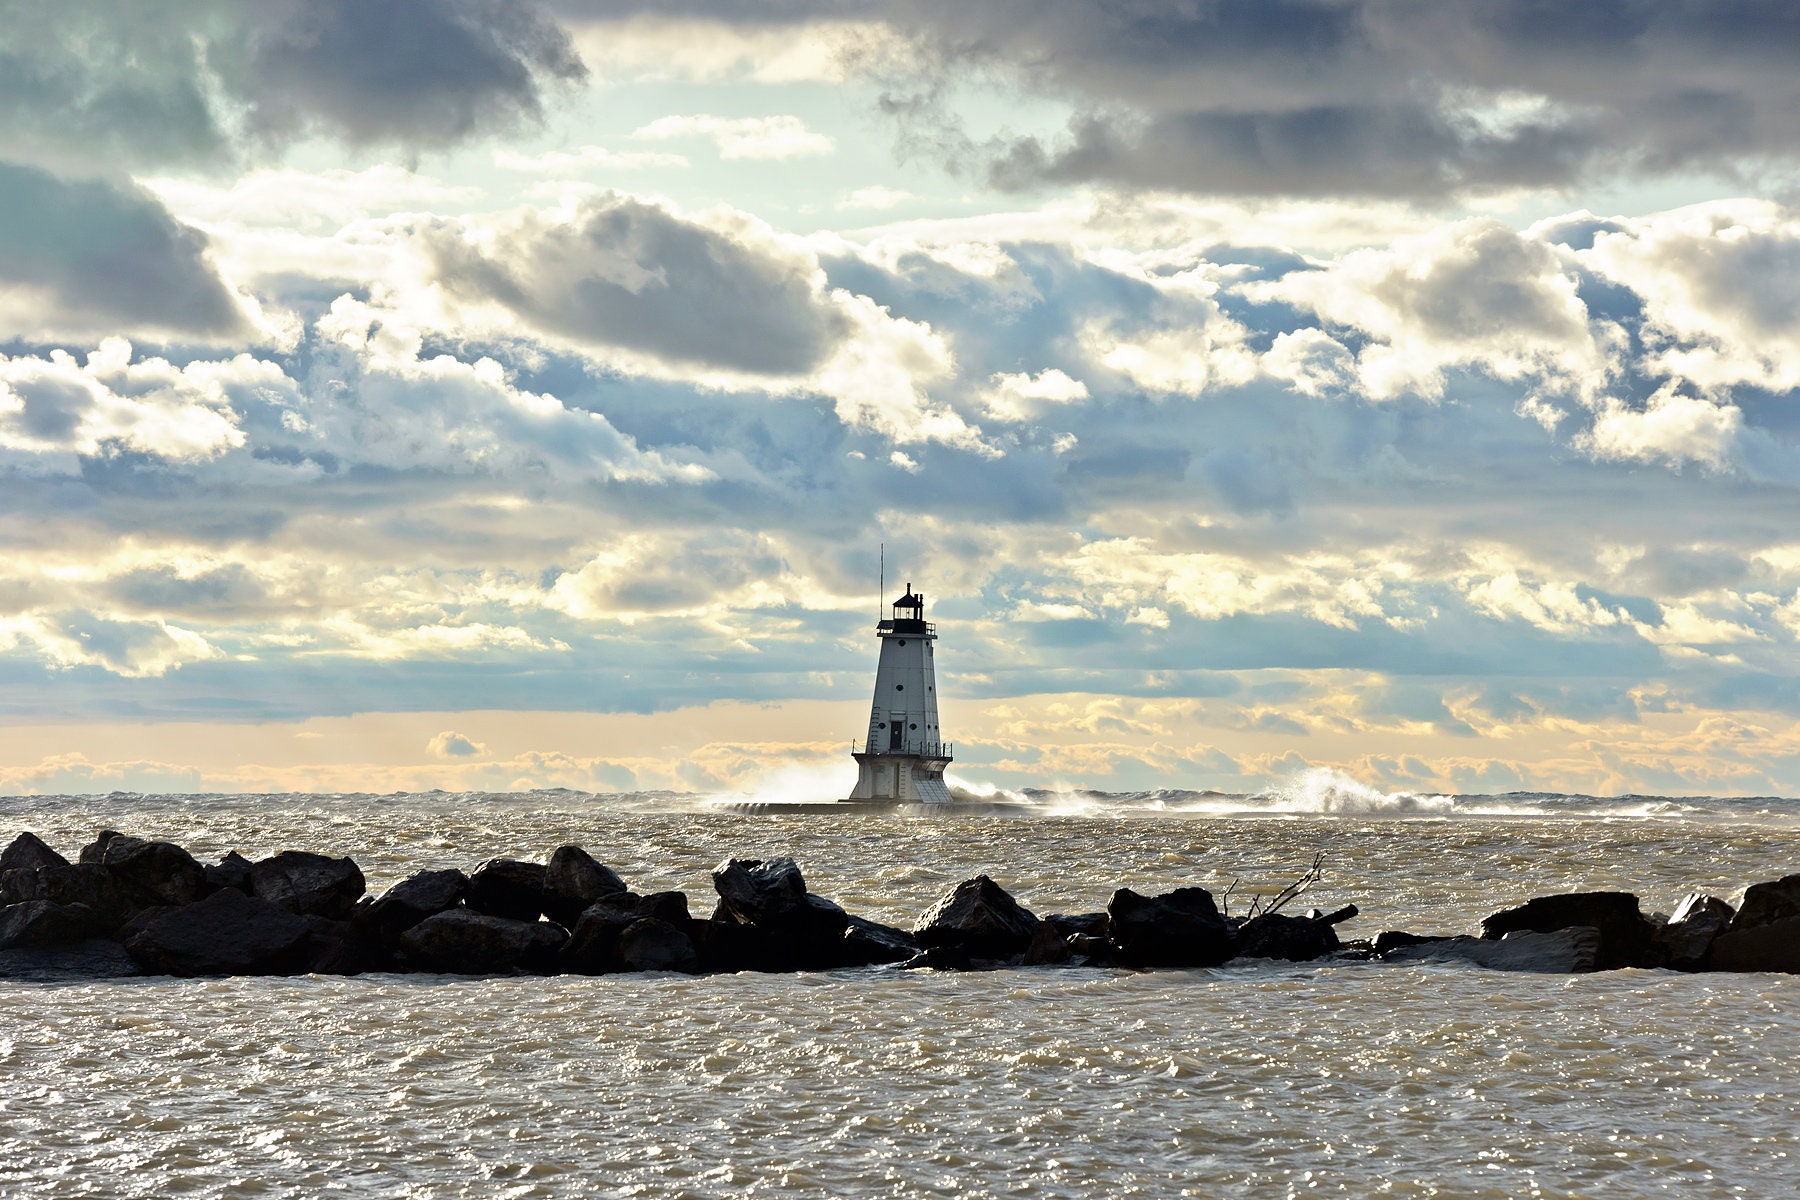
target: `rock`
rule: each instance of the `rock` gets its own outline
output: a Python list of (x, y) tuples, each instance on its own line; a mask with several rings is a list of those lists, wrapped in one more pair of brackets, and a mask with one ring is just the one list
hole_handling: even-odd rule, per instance
[(1078, 966), (1098, 966), (1110, 963), (1112, 958), (1112, 947), (1108, 938), (1078, 933), (1070, 935), (1067, 939), (1071, 964)]
[(561, 926), (541, 921), (527, 921), (459, 907), (428, 917), (401, 935), (399, 943), (410, 961), (420, 968), (453, 974), (478, 975), (549, 972), (569, 935)]
[(1706, 965), (1711, 970), (1737, 972), (1756, 971), (1790, 973), (1800, 973), (1800, 916), (1791, 916), (1741, 929), (1735, 924), (1712, 942)]
[(453, 908), (462, 902), (468, 883), (468, 877), (458, 869), (417, 871), (391, 887), (372, 903), (368, 911), (368, 919), (377, 930), (389, 937), (395, 937), (429, 917)]
[(618, 956), (624, 971), (674, 971), (692, 974), (699, 971), (699, 958), (694, 945), (686, 932), (667, 922), (653, 917), (635, 920), (620, 933), (618, 941)]
[[(131, 901), (138, 907), (188, 905), (198, 900), (206, 893), (205, 869), (182, 847), (170, 842), (150, 841), (119, 835), (105, 839), (98, 861), (110, 870)], [(88, 862), (88, 856), (84, 849), (81, 861)]]
[(679, 928), (685, 926), (690, 920), (688, 898), (684, 892), (672, 890), (651, 893), (641, 898), (641, 915), (661, 920)]
[(1080, 935), (1104, 938), (1108, 936), (1110, 923), (1107, 913), (1103, 912), (1067, 915), (1063, 914), (1049, 914), (1042, 920), (1056, 928), (1058, 932), (1066, 936)]
[(1123, 965), (1138, 967), (1208, 967), (1223, 963), (1235, 954), (1235, 942), (1225, 918), (1219, 913), (1211, 893), (1202, 887), (1188, 887), (1150, 898), (1123, 888), (1115, 892), (1108, 903), (1109, 933), (1114, 958)]
[(1277, 912), (1257, 915), (1237, 931), (1237, 957), (1275, 959), (1296, 962), (1312, 961), (1332, 953), (1340, 948), (1340, 942), (1331, 923), (1324, 919), (1325, 913), (1318, 919), (1292, 916)]
[(136, 907), (108, 868), (94, 863), (49, 865), (30, 871), (22, 870), (0, 873), (0, 901), (11, 903), (45, 900), (64, 905), (81, 905), (91, 911), (101, 933), (109, 935), (131, 916)]
[(629, 890), (617, 874), (576, 845), (566, 845), (555, 849), (546, 865), (543, 892), (543, 911), (552, 919), (571, 928), (590, 904), (604, 896), (624, 894)]
[(1716, 897), (1700, 893), (1691, 893), (1682, 900), (1674, 913), (1655, 935), (1667, 964), (1675, 969), (1691, 971), (1700, 969), (1713, 942), (1730, 924), (1735, 911), (1728, 903)]
[(334, 859), (321, 854), (298, 851), (284, 851), (253, 864), (250, 877), (251, 894), (302, 916), (319, 916), (337, 920), (346, 919), (365, 890), (365, 878), (355, 862), (347, 857)]
[(1382, 956), (1389, 962), (1465, 961), (1493, 970), (1563, 974), (1595, 971), (1602, 946), (1602, 934), (1594, 927), (1570, 926), (1552, 932), (1514, 931), (1498, 939), (1461, 936), (1434, 939), (1391, 949)]
[(95, 839), (81, 850), (78, 861), (82, 863), (99, 864), (102, 860), (102, 855), (107, 844), (114, 839), (125, 836), (116, 831), (110, 830), (103, 830), (96, 835)]
[(206, 886), (209, 891), (231, 888), (248, 894), (252, 892), (252, 873), (254, 864), (236, 851), (230, 851), (218, 863), (206, 866), (204, 870)]
[[(926, 969), (960, 971), (977, 970), (977, 962), (959, 946), (941, 945), (925, 948), (911, 958), (899, 964), (900, 969), (907, 970)], [(992, 960), (987, 960), (987, 965), (991, 965)]]
[(1055, 926), (1046, 920), (1040, 922), (1033, 931), (1032, 939), (1019, 962), (1023, 966), (1063, 965), (1070, 961), (1069, 937), (1083, 935), (1065, 935)]
[(90, 939), (65, 945), (39, 948), (17, 948), (0, 952), (0, 978), (37, 982), (65, 982), (134, 976), (141, 973), (121, 944), (112, 940)]
[(626, 893), (601, 897), (584, 910), (559, 953), (560, 969), (578, 974), (597, 975), (625, 970), (618, 954), (619, 936), (626, 927), (647, 916), (644, 897)]
[(1655, 938), (1656, 926), (1641, 913), (1637, 896), (1623, 892), (1584, 892), (1534, 898), (1526, 904), (1492, 914), (1482, 922), (1482, 938), (1492, 940), (1513, 932), (1551, 932), (1575, 926), (1588, 926), (1600, 931), (1601, 943), (1596, 969), (1607, 970), (1628, 967), (1653, 967), (1663, 965)]
[(1418, 935), (1403, 931), (1395, 931), (1390, 930), (1378, 933), (1371, 943), (1371, 950), (1376, 956), (1385, 957), (1390, 951), (1437, 942), (1451, 940), (1448, 935)]
[(729, 860), (713, 870), (712, 879), (723, 906), (734, 919), (744, 924), (766, 924), (798, 909), (805, 901), (807, 890), (798, 865), (790, 858), (778, 857), (766, 860)]
[(43, 866), (69, 866), (68, 861), (34, 834), (29, 832), (22, 832), (0, 854), (0, 872), (11, 870), (27, 870), (34, 871)]
[[(916, 941), (924, 950), (947, 949), (971, 959), (1007, 959), (1024, 953), (1030, 946), (1040, 920), (985, 874), (958, 884), (919, 919), (912, 930)], [(935, 961), (924, 965), (939, 965)]]
[(341, 976), (351, 976), (392, 967), (391, 956), (368, 924), (350, 920), (335, 920), (315, 915), (302, 917), (310, 929), (303, 956), (302, 973)]
[(464, 903), (475, 912), (526, 922), (535, 922), (542, 912), (546, 869), (543, 864), (507, 859), (492, 859), (481, 864), (470, 874)]
[(1793, 874), (1774, 881), (1754, 884), (1747, 888), (1743, 900), (1731, 922), (1731, 930), (1735, 932), (1772, 924), (1800, 915), (1800, 874)]
[(105, 931), (93, 911), (85, 906), (65, 904), (39, 899), (0, 908), (0, 950), (16, 948), (37, 948), (61, 946), (94, 938)]
[(846, 940), (851, 920), (841, 907), (826, 898), (807, 894), (798, 906), (754, 924), (744, 924), (731, 916), (723, 902), (712, 920), (695, 924), (691, 929), (705, 969), (720, 972), (785, 972), (829, 969), (851, 964), (851, 949)]
[(850, 914), (847, 919), (840, 962), (842, 966), (866, 966), (903, 962), (918, 952), (918, 946), (912, 935), (904, 930)]
[(172, 908), (145, 920), (125, 944), (133, 960), (147, 973), (183, 976), (269, 974), (290, 974), (301, 970), (310, 929), (305, 920), (277, 904), (230, 889), (223, 889), (194, 903)]

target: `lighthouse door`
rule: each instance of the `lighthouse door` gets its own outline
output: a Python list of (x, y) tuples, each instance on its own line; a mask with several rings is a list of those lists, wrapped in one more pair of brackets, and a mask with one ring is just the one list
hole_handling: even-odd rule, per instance
[(904, 749), (903, 740), (904, 718), (897, 720), (890, 720), (890, 750), (898, 751)]

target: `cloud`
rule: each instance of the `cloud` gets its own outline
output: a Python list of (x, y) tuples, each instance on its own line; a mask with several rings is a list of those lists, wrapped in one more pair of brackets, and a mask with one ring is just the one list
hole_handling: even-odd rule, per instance
[(723, 160), (781, 161), (833, 154), (836, 148), (834, 139), (810, 130), (800, 118), (789, 115), (746, 118), (725, 118), (703, 115), (661, 117), (634, 131), (631, 137), (642, 140), (662, 140), (711, 138)]
[(529, 155), (510, 150), (496, 151), (494, 164), (502, 169), (536, 174), (560, 176), (598, 171), (627, 170), (688, 166), (688, 159), (683, 155), (649, 151), (616, 152), (597, 145), (586, 145), (574, 151), (551, 151)]
[(485, 744), (475, 742), (462, 734), (451, 731), (444, 731), (433, 736), (427, 743), (427, 751), (435, 757), (442, 759), (452, 759), (482, 756), (486, 754), (487, 748)]
[(47, 339), (122, 332), (186, 336), (200, 341), (247, 335), (253, 330), (244, 302), (224, 280), (209, 256), (206, 236), (176, 221), (156, 198), (134, 187), (95, 180), (66, 181), (34, 167), (0, 162), (0, 338)]
[(837, 207), (841, 210), (887, 210), (918, 199), (911, 192), (882, 185), (872, 185), (855, 189), (838, 202)]
[(1691, 463), (1719, 470), (1732, 463), (1743, 428), (1743, 414), (1737, 407), (1679, 393), (1671, 382), (1652, 395), (1642, 409), (1631, 408), (1616, 398), (1607, 398), (1597, 410), (1592, 427), (1575, 437), (1573, 445), (1598, 459), (1665, 463), (1677, 467)]
[(741, 217), (724, 229), (682, 217), (662, 207), (614, 192), (589, 199), (561, 218), (529, 213), (488, 234), (443, 228), (428, 238), (438, 279), (456, 295), (500, 304), (535, 328), (581, 345), (619, 347), (675, 362), (719, 367), (755, 374), (799, 374), (819, 365), (848, 333), (848, 322), (823, 293), (823, 280), (814, 263), (782, 247), (766, 228)]

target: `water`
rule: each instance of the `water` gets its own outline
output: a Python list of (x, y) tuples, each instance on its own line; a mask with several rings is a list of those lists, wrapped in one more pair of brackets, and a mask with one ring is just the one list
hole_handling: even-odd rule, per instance
[[(1444, 965), (1254, 963), (1200, 971), (1029, 970), (963, 975), (873, 970), (799, 976), (456, 979), (429, 976), (54, 983), (0, 982), (0, 1194), (43, 1196), (1132, 1196), (1787, 1196), (1800, 1187), (1793, 1114), (1800, 1109), (1800, 977), (1628, 971), (1573, 977), (1519, 976)], [(1344, 931), (1467, 932), (1494, 908), (1549, 891), (1624, 886), (1665, 912), (1691, 887), (1723, 893), (1800, 869), (1800, 807), (1794, 801), (1575, 797), (1405, 797), (1314, 779), (1278, 796), (1029, 794), (1018, 817), (734, 816), (692, 796), (517, 795), (68, 797), (0, 799), (1, 830), (32, 829), (70, 853), (103, 827), (178, 839), (203, 856), (307, 848), (354, 855), (377, 888), (413, 870), (583, 843), (642, 890), (680, 886), (705, 911), (708, 869), (723, 857), (793, 853), (815, 890), (875, 918), (907, 924), (953, 882), (985, 870), (1039, 912), (1095, 910), (1119, 884), (1147, 892), (1196, 883), (1243, 898), (1282, 886), (1322, 850), (1327, 874), (1304, 903), (1359, 903), (1365, 915)]]

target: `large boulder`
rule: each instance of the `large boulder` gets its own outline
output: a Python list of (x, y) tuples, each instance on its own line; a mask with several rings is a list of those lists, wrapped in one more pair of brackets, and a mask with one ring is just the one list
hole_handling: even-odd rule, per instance
[(113, 839), (125, 836), (117, 831), (111, 830), (102, 830), (95, 836), (94, 840), (82, 848), (79, 854), (78, 862), (97, 864), (101, 862), (105, 848)]
[(429, 917), (454, 908), (462, 902), (468, 883), (468, 877), (458, 869), (417, 871), (391, 887), (369, 906), (367, 920), (385, 936), (396, 937)]
[(545, 864), (509, 859), (493, 859), (482, 863), (470, 875), (464, 903), (475, 912), (526, 922), (536, 921), (543, 911), (544, 888), (546, 873)]
[(569, 937), (559, 951), (560, 969), (573, 973), (595, 975), (617, 972), (625, 969), (618, 953), (619, 937), (628, 926), (651, 915), (646, 898), (628, 892), (620, 894), (603, 896), (592, 903), (572, 926)]
[(1122, 965), (1138, 967), (1212, 967), (1227, 961), (1237, 951), (1232, 932), (1209, 891), (1199, 887), (1188, 887), (1150, 898), (1123, 887), (1115, 892), (1108, 903), (1108, 930), (1114, 959)]
[[(98, 855), (98, 862), (109, 870), (133, 902), (140, 907), (189, 905), (206, 894), (205, 868), (181, 847), (171, 842), (151, 841), (121, 835), (106, 838)], [(81, 861), (89, 862), (88, 852), (84, 850)]]
[(89, 909), (102, 933), (110, 933), (124, 923), (138, 907), (127, 894), (109, 869), (94, 863), (47, 865), (34, 870), (0, 871), (0, 903), (11, 904), (42, 900), (62, 905), (79, 905)]
[(1670, 967), (1680, 970), (1692, 971), (1701, 969), (1713, 942), (1731, 923), (1734, 911), (1730, 904), (1719, 898), (1701, 893), (1691, 893), (1682, 900), (1674, 913), (1655, 934), (1664, 959)]
[(1602, 932), (1590, 926), (1568, 926), (1551, 932), (1513, 931), (1498, 939), (1461, 936), (1428, 939), (1388, 949), (1381, 957), (1388, 962), (1468, 962), (1492, 970), (1563, 974), (1595, 971), (1602, 948)]
[(318, 916), (334, 920), (346, 919), (365, 890), (365, 878), (357, 865), (351, 858), (333, 858), (320, 854), (289, 850), (255, 863), (250, 872), (251, 894), (302, 916)]
[(401, 935), (400, 944), (409, 961), (419, 968), (453, 974), (478, 975), (525, 973), (547, 973), (554, 968), (557, 953), (570, 936), (561, 926), (547, 922), (517, 919), (460, 908), (430, 916)]
[(69, 866), (67, 860), (33, 833), (23, 831), (0, 854), (0, 872), (11, 870), (25, 870), (34, 871), (43, 866)]
[(1711, 970), (1738, 972), (1750, 971), (1800, 973), (1800, 916), (1791, 916), (1740, 929), (1735, 925), (1712, 941), (1706, 965)]
[(1049, 914), (1043, 918), (1044, 922), (1052, 926), (1065, 937), (1077, 935), (1104, 938), (1108, 936), (1110, 924), (1108, 914), (1103, 911), (1077, 914)]
[(604, 896), (625, 894), (629, 889), (617, 874), (576, 845), (564, 845), (554, 851), (546, 864), (543, 889), (543, 912), (553, 920), (571, 928), (588, 906)]
[(206, 887), (209, 892), (228, 887), (251, 895), (253, 890), (252, 875), (256, 865), (235, 850), (223, 856), (219, 862), (205, 866)]
[(793, 859), (785, 857), (766, 859), (730, 859), (713, 870), (712, 878), (723, 907), (732, 918), (743, 924), (762, 925), (777, 921), (799, 909), (804, 903), (808, 893), (801, 871)]
[(844, 966), (867, 966), (903, 962), (914, 956), (918, 951), (917, 942), (908, 931), (850, 914), (847, 918), (840, 964)]
[(1031, 945), (1040, 920), (989, 877), (982, 875), (958, 884), (918, 919), (913, 930), (914, 939), (923, 950), (943, 949), (954, 953), (938, 957), (940, 961), (954, 961), (957, 954), (973, 959), (1003, 960), (1024, 954)]
[(56, 947), (91, 939), (105, 932), (102, 922), (84, 905), (68, 905), (40, 899), (0, 907), (0, 949)]
[(1800, 915), (1800, 874), (1793, 874), (1774, 881), (1756, 883), (1746, 889), (1743, 900), (1731, 922), (1731, 930), (1735, 932), (1777, 923)]
[(307, 921), (273, 902), (225, 888), (197, 902), (167, 909), (142, 922), (125, 944), (133, 960), (147, 973), (185, 976), (295, 973), (303, 968), (310, 929)]
[(1523, 905), (1497, 912), (1482, 921), (1482, 938), (1494, 941), (1512, 932), (1551, 932), (1577, 926), (1598, 929), (1601, 940), (1596, 969), (1607, 970), (1629, 967), (1654, 967), (1664, 965), (1655, 936), (1657, 927), (1641, 912), (1636, 895), (1623, 892), (1582, 892), (1533, 898)]
[(1333, 953), (1342, 946), (1333, 925), (1320, 918), (1292, 916), (1274, 911), (1253, 917), (1237, 931), (1237, 957), (1275, 959), (1296, 962), (1311, 961)]
[(668, 922), (652, 917), (646, 917), (633, 922), (622, 930), (618, 938), (617, 953), (623, 971), (672, 971), (693, 974), (700, 970), (700, 961), (694, 945), (687, 932)]

